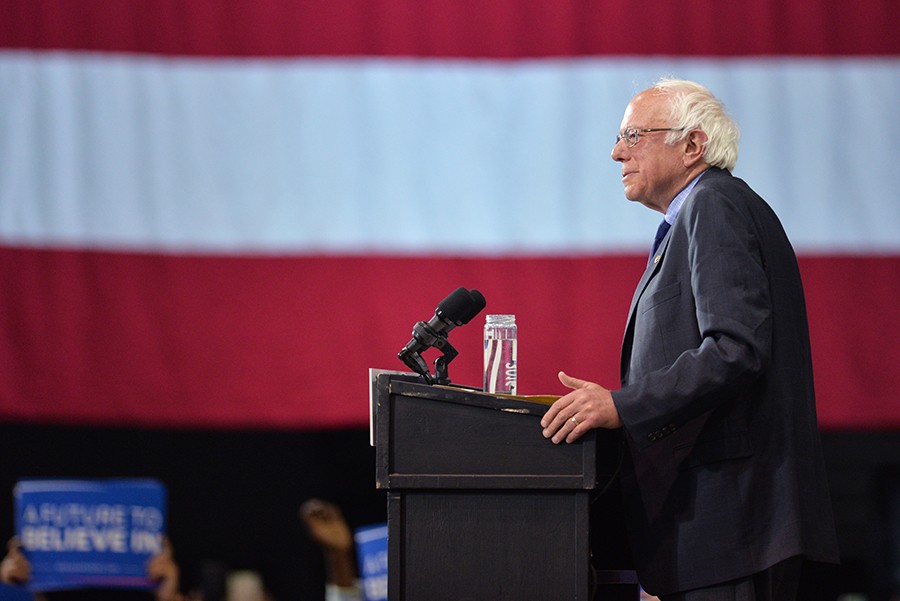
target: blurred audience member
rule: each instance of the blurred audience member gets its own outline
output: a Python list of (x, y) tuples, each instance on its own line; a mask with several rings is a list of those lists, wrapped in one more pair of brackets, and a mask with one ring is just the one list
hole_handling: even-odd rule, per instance
[(271, 597), (265, 588), (262, 577), (259, 573), (253, 570), (235, 570), (228, 573), (226, 577), (226, 590), (225, 601), (272, 601)]
[(357, 576), (355, 554), (352, 533), (340, 510), (336, 505), (320, 499), (310, 499), (301, 506), (298, 512), (300, 518), (306, 526), (311, 539), (322, 548), (325, 562), (326, 576), (326, 601), (363, 601), (363, 596)]
[(21, 549), (21, 544), (17, 536), (13, 536), (7, 543), (7, 553), (0, 563), (0, 582), (7, 584), (25, 584), (30, 580), (31, 574), (31, 566)]
[[(147, 568), (148, 576), (158, 584), (153, 591), (138, 591), (109, 589), (101, 590), (90, 590), (56, 591), (45, 593), (36, 593), (34, 597), (35, 601), (54, 601), (79, 597), (99, 599), (101, 597), (106, 598), (129, 599), (133, 598), (152, 599), (156, 601), (185, 601), (179, 590), (179, 569), (174, 557), (170, 541), (166, 537), (163, 541), (163, 549), (149, 560)], [(31, 577), (31, 565), (22, 550), (22, 546), (18, 538), (14, 536), (8, 542), (6, 555), (0, 563), (0, 582), (5, 584), (24, 585), (28, 583)]]

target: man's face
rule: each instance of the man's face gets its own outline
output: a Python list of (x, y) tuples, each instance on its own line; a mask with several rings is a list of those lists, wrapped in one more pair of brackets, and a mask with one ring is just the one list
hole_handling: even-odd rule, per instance
[[(627, 140), (619, 140), (612, 149), (611, 157), (622, 165), (622, 179), (626, 198), (664, 213), (674, 196), (690, 181), (688, 168), (685, 164), (683, 154), (685, 144), (666, 145), (664, 141), (668, 131), (641, 133), (637, 145), (629, 146)], [(628, 127), (638, 129), (671, 127), (668, 103), (665, 95), (651, 89), (641, 93), (628, 104), (620, 128), (620, 134)]]

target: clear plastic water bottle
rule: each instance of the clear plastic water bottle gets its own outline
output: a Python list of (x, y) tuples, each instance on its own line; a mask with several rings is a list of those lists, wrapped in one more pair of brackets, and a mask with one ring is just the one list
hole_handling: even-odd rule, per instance
[(517, 394), (517, 327), (515, 321), (515, 315), (487, 315), (484, 330), (484, 391), (490, 393)]

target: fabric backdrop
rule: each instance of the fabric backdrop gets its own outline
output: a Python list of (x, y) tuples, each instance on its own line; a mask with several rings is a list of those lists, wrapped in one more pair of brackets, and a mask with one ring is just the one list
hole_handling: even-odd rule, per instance
[(900, 16), (896, 0), (757, 0), (745, 3), (522, 0), (344, 0), (333, 2), (206, 0), (0, 0), (0, 420), (159, 427), (332, 428), (366, 425), (368, 418), (368, 368), (405, 369), (396, 357), (417, 321), (429, 319), (439, 301), (457, 286), (481, 289), (488, 302), (484, 313), (449, 335), (460, 354), (449, 366), (453, 382), (480, 384), (483, 314), (515, 313), (519, 327), (519, 388), (522, 393), (563, 393), (555, 375), (558, 370), (615, 387), (626, 310), (660, 216), (623, 198), (619, 167), (608, 157), (627, 101), (663, 74), (699, 80), (720, 96), (743, 130), (737, 171), (776, 208), (800, 256), (810, 315), (820, 422), (824, 428), (900, 428), (896, 299), (900, 296), (900, 42), (895, 30)]

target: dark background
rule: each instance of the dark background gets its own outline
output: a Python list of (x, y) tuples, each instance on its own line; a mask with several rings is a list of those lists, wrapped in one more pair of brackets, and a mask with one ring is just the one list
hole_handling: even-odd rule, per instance
[[(298, 506), (309, 497), (321, 497), (339, 504), (352, 528), (386, 521), (386, 493), (375, 489), (375, 454), (366, 429), (331, 431), (250, 431), (105, 429), (83, 427), (0, 424), (0, 490), (6, 491), (0, 498), (0, 538), (5, 541), (13, 534), (12, 488), (18, 479), (28, 477), (153, 477), (165, 483), (169, 494), (169, 531), (182, 572), (182, 589), (186, 591), (197, 583), (204, 560), (215, 560), (229, 569), (258, 569), (277, 601), (323, 599), (324, 571), (320, 550), (308, 540), (297, 515)], [(865, 593), (871, 601), (887, 600), (900, 592), (900, 432), (824, 432), (823, 439), (843, 562), (840, 568), (816, 566), (807, 573), (805, 600), (830, 601), (847, 592)]]

